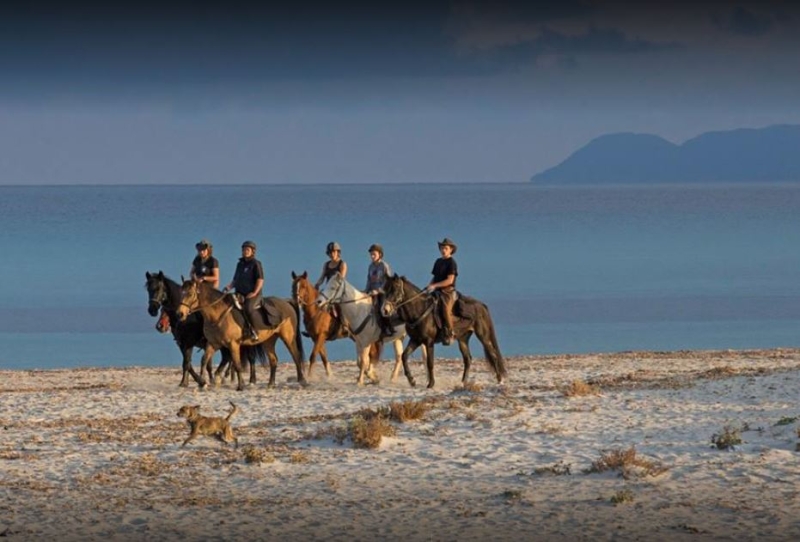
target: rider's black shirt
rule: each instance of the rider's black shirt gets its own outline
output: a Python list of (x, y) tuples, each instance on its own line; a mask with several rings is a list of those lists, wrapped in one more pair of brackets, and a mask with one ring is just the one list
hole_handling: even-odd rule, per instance
[(264, 274), (261, 262), (255, 258), (248, 259), (240, 258), (237, 265), (233, 281), (233, 285), (237, 293), (247, 295), (255, 291), (256, 283), (258, 279), (264, 279)]
[(215, 257), (211, 256), (204, 260), (199, 255), (194, 258), (192, 265), (193, 272), (196, 277), (200, 278), (213, 275), (213, 269), (219, 268), (219, 262)]
[(450, 257), (451, 258), (438, 258), (435, 263), (432, 270), (433, 278), (432, 282), (440, 282), (446, 279), (450, 275), (454, 275), (454, 281), (451, 287), (455, 288), (455, 278), (458, 274), (458, 269), (457, 264), (454, 258)]

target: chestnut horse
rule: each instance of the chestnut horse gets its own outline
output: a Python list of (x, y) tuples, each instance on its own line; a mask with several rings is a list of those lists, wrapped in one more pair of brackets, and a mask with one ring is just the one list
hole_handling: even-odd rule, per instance
[(325, 342), (349, 337), (340, 325), (336, 329), (332, 329), (334, 322), (330, 312), (317, 306), (315, 302), (319, 292), (308, 279), (308, 274), (304, 271), (302, 275), (297, 275), (293, 270), (292, 275), (292, 297), (302, 310), (304, 324), (306, 332), (314, 344), (309, 357), (308, 375), (310, 379), (317, 354), (319, 355), (328, 377), (331, 377), (332, 373), (328, 359)]
[[(237, 391), (243, 390), (242, 369), (239, 352), (242, 345), (265, 345), (270, 364), (270, 375), (269, 386), (274, 387), (278, 359), (275, 350), (276, 339), (280, 338), (290, 353), (296, 366), (298, 383), (304, 386), (307, 384), (303, 371), (303, 354), (299, 323), (299, 308), (282, 299), (271, 297), (265, 298), (265, 302), (269, 302), (280, 312), (281, 320), (276, 327), (257, 330), (257, 339), (252, 339), (244, 330), (244, 320), (240, 309), (236, 308), (233, 296), (225, 294), (205, 282), (199, 283), (190, 280), (184, 282), (181, 288), (181, 302), (177, 312), (182, 321), (187, 319), (192, 313), (199, 312), (203, 317), (203, 331), (207, 341), (201, 367), (209, 365), (216, 350), (225, 347), (230, 350), (232, 365), (238, 380)], [(255, 364), (251, 363), (250, 383), (255, 384)]]
[[(384, 284), (385, 297), (382, 308), (383, 314), (387, 316), (397, 314), (405, 324), (409, 335), (409, 342), (402, 354), (402, 361), (406, 375), (413, 387), (414, 383), (407, 364), (408, 357), (418, 346), (423, 345), (427, 348), (426, 357), (428, 388), (434, 387), (434, 344), (441, 341), (441, 329), (436, 320), (438, 307), (433, 297), (418, 288), (405, 278), (396, 275), (387, 278)], [(459, 302), (469, 314), (457, 315), (458, 311), (454, 310), (453, 325), (464, 362), (463, 382), (467, 382), (472, 358), (468, 342), (474, 332), (484, 347), (485, 356), (500, 384), (506, 375), (505, 362), (500, 352), (493, 323), (487, 306), (478, 300), (461, 296)]]

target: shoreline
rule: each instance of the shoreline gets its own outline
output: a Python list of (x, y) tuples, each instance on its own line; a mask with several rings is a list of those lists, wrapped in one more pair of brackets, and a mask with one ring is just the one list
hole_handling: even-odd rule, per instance
[[(0, 445), (0, 534), (17, 541), (53, 537), (62, 540), (224, 540), (244, 537), (343, 540), (454, 540), (513, 539), (784, 540), (800, 538), (800, 463), (797, 459), (800, 436), (800, 348), (515, 356), (507, 358), (509, 380), (498, 387), (483, 359), (473, 360), (471, 383), (461, 387), (461, 360), (436, 359), (436, 389), (426, 390), (424, 365), (416, 358), (410, 365), (419, 386), (411, 389), (402, 373), (395, 383), (388, 381), (394, 362), (380, 362), (381, 384), (356, 387), (356, 362), (336, 361), (330, 380), (317, 362), (311, 385), (302, 389), (293, 381), (294, 365), (279, 363), (276, 389), (266, 388), (267, 371), (258, 367), (259, 382), (239, 393), (228, 383), (213, 389), (179, 388), (180, 367), (134, 367), (0, 370), (0, 423), (5, 437)], [(203, 436), (182, 447), (189, 430), (177, 413), (181, 405), (200, 404), (203, 415), (220, 416), (230, 411), (230, 400), (240, 409), (231, 422), (240, 444), (237, 449)], [(422, 417), (406, 421), (384, 420), (391, 430), (374, 450), (355, 446), (354, 421), (387, 412), (392, 405), (422, 405)], [(609, 451), (634, 457), (630, 464), (601, 471), (595, 469)], [(723, 450), (714, 444), (725, 433), (741, 442)]]

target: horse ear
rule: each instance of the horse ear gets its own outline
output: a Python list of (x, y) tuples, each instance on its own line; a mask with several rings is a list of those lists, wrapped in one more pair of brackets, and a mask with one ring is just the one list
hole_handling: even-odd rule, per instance
[(297, 279), (297, 276), (295, 272), (293, 271), (292, 270), (291, 275), (293, 280)]
[(182, 283), (185, 282), (184, 276), (181, 274), (181, 281)]
[(305, 269), (302, 275), (302, 278), (306, 279), (308, 276), (307, 270), (306, 272)]
[(148, 272), (150, 271), (146, 272), (146, 279), (149, 280), (150, 280), (151, 276), (150, 272)]
[(164, 274), (162, 270), (160, 270), (158, 275), (159, 279), (163, 279), (164, 278)]

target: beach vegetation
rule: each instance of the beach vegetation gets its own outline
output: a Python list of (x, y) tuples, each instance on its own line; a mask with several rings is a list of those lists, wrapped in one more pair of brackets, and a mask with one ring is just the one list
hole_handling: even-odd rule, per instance
[(735, 446), (740, 445), (742, 442), (740, 430), (729, 425), (723, 427), (722, 432), (713, 434), (711, 438), (711, 444), (720, 450), (726, 450), (735, 448)]
[(419, 420), (423, 418), (430, 408), (427, 400), (420, 400), (418, 401), (391, 402), (388, 408), (388, 415), (391, 420), (403, 423), (414, 420)]
[(592, 462), (590, 467), (584, 470), (584, 474), (600, 473), (611, 471), (617, 471), (623, 478), (627, 479), (635, 477), (652, 476), (658, 476), (668, 469), (659, 462), (645, 458), (637, 454), (635, 447), (632, 446), (626, 449), (619, 448), (601, 452), (600, 458)]
[(628, 503), (632, 503), (634, 500), (634, 496), (632, 491), (627, 488), (618, 491), (610, 497), (610, 502), (616, 505)]
[(781, 418), (780, 418), (778, 422), (775, 423), (775, 426), (779, 426), (790, 425), (799, 419), (798, 418), (797, 416), (789, 417), (785, 416)]
[(372, 449), (378, 448), (384, 436), (393, 436), (397, 433), (395, 429), (384, 416), (375, 415), (368, 418), (361, 416), (354, 417), (348, 424), (348, 436), (352, 440), (354, 447)]
[(258, 465), (266, 463), (272, 463), (275, 461), (275, 457), (264, 449), (251, 445), (247, 445), (241, 450), (246, 464), (256, 464)]
[(575, 380), (560, 389), (561, 393), (566, 397), (575, 397), (593, 395), (598, 395), (600, 390), (599, 386), (588, 383), (582, 380)]
[(571, 475), (571, 464), (565, 463), (561, 460), (554, 464), (546, 466), (538, 467), (533, 470), (532, 474), (537, 475), (555, 475), (559, 476), (566, 475)]

